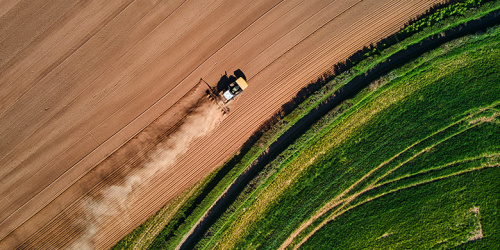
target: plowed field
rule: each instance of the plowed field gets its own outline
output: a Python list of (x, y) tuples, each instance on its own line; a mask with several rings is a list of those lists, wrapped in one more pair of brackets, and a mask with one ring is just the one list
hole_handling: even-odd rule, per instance
[[(211, 171), (219, 164), (236, 152), (258, 127), (301, 89), (332, 65), (344, 60), (354, 52), (400, 29), (407, 22), (441, 0), (356, 0), (312, 1), (296, 0), (283, 1), (263, 0), (151, 1), (121, 0), (112, 1), (2, 0), (0, 7), (0, 249), (68, 247), (78, 239), (87, 241), (88, 247), (109, 248), (168, 201)], [(135, 183), (125, 202), (116, 202), (96, 210), (88, 204), (99, 204), (106, 189), (132, 181), (128, 176), (144, 172), (143, 164), (160, 157), (161, 153), (147, 153), (160, 145), (187, 140), (183, 136), (167, 140), (178, 129), (186, 128), (186, 108), (192, 106), (194, 97), (201, 96), (196, 85), (201, 77), (214, 86), (225, 71), (231, 73), (239, 68), (246, 76), (250, 87), (230, 104), (232, 113), (205, 136), (192, 137), (186, 150), (178, 153), (170, 167), (142, 175), (141, 183)], [(208, 126), (202, 116), (198, 121), (198, 127)]]

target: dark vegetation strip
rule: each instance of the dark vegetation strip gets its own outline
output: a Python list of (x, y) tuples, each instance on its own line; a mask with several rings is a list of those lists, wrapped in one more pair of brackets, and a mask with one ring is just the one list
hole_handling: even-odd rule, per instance
[[(258, 173), (258, 169), (262, 168), (263, 162), (278, 154), (277, 152), (260, 153), (265, 151), (266, 147), (298, 120), (310, 111), (319, 103), (324, 102), (323, 106), (328, 105), (333, 106), (339, 103), (339, 99), (334, 102), (330, 99), (323, 101), (325, 97), (330, 95), (344, 83), (357, 74), (363, 73), (363, 69), (374, 62), (376, 57), (383, 57), (383, 52), (391, 53), (392, 45), (398, 44), (405, 39), (423, 33), (421, 37), (416, 40), (425, 38), (429, 32), (420, 32), (430, 24), (431, 28), (436, 26), (432, 15), (442, 12), (442, 9), (465, 1), (452, 1), (446, 4), (437, 6), (408, 24), (402, 31), (372, 46), (366, 47), (354, 54), (344, 62), (333, 66), (330, 70), (304, 88), (289, 102), (283, 105), (280, 111), (262, 125), (242, 147), (239, 153), (221, 167), (218, 171), (203, 179), (199, 189), (182, 206), (149, 248), (154, 249), (175, 248), (175, 242), (179, 242), (182, 237), (196, 221), (236, 177), (240, 175), (255, 158), (259, 157), (261, 163), (257, 166), (252, 164), (255, 170), (251, 171), (252, 175), (244, 178), (246, 182)], [(114, 249), (124, 249), (135, 241), (128, 236), (116, 245)], [(304, 132), (305, 128), (299, 129), (295, 128), (295, 132), (287, 132), (288, 144)], [(197, 232), (203, 232), (212, 221), (216, 218), (215, 213), (210, 213), (210, 217), (205, 219), (205, 224), (197, 229)], [(451, 16), (449, 23), (443, 24), (443, 20), (439, 20), (441, 25), (447, 27), (460, 22), (460, 20), (453, 20)], [(143, 224), (130, 234), (137, 235), (143, 231)], [(279, 141), (281, 150), (286, 146), (282, 137)], [(457, 9), (451, 8), (451, 12), (446, 12), (445, 17), (461, 13), (449, 14)], [(340, 107), (340, 113), (349, 107)], [(302, 126), (310, 127), (311, 122), (305, 125), (302, 121)], [(474, 1), (476, 7), (482, 1)], [(235, 192), (242, 191), (240, 186)], [(241, 187), (245, 183), (239, 182)], [(327, 108), (322, 108), (324, 113)], [(314, 120), (321, 115), (316, 115)], [(421, 20), (429, 20), (430, 17), (431, 22)], [(272, 148), (278, 148), (275, 144)], [(471, 18), (467, 16), (462, 19)], [(421, 22), (425, 24), (415, 24)], [(430, 32), (438, 33), (432, 30)]]
[[(228, 189), (225, 195), (218, 200), (203, 220), (185, 242), (180, 249), (192, 249), (201, 238), (205, 232), (232, 203), (239, 194), (252, 178), (265, 166), (278, 155), (297, 138), (303, 134), (321, 117), (343, 101), (351, 97), (379, 77), (389, 72), (393, 69), (410, 61), (416, 57), (429, 50), (436, 48), (446, 42), (459, 37), (477, 32), (479, 30), (484, 29), (500, 22), (500, 11), (496, 11), (486, 16), (461, 25), (455, 28), (448, 30), (441, 34), (432, 36), (421, 43), (410, 46), (406, 49), (396, 53), (385, 61), (369, 70), (364, 74), (357, 76), (347, 84), (340, 89), (304, 116), (268, 147), (268, 149), (259, 156), (257, 160), (253, 162), (250, 168), (241, 175), (238, 178)], [(355, 64), (356, 60), (348, 60)], [(325, 76), (325, 80), (329, 79)]]

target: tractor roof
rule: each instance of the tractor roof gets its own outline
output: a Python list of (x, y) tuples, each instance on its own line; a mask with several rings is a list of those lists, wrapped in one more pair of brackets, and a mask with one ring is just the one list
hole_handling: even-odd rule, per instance
[(236, 82), (240, 87), (243, 90), (247, 88), (248, 86), (247, 82), (241, 77), (239, 77), (236, 81)]

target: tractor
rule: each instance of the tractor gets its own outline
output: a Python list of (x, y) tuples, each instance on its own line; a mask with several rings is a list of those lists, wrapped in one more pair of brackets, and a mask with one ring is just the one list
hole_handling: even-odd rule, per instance
[(234, 82), (230, 83), (228, 87), (216, 94), (215, 88), (210, 87), (208, 83), (202, 79), (199, 80), (204, 82), (208, 88), (207, 93), (207, 97), (211, 100), (215, 102), (220, 106), (223, 113), (228, 113), (229, 109), (226, 105), (227, 103), (238, 95), (249, 86), (243, 77), (238, 77)]

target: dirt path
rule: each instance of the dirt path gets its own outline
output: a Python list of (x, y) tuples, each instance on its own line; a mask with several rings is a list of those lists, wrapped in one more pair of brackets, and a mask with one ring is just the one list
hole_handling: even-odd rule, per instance
[[(192, 147), (165, 173), (154, 176), (147, 186), (134, 190), (134, 198), (126, 212), (129, 216), (110, 216), (102, 218), (107, 226), (99, 229), (93, 242), (97, 248), (107, 248), (161, 207), (167, 201), (194, 183), (235, 152), (257, 127), (311, 80), (330, 66), (344, 59), (357, 50), (397, 30), (409, 19), (423, 12), (438, 1), (429, 0), (339, 1), (266, 1), (262, 0), (228, 1), (141, 1), (127, 0), (107, 2), (97, 1), (10, 1), (0, 11), (0, 167), (0, 247), (9, 249), (22, 245), (27, 248), (68, 246), (81, 232), (72, 224), (80, 218), (71, 215), (78, 214), (80, 198), (85, 194), (98, 193), (118, 178), (111, 173), (122, 164), (109, 164), (109, 156), (173, 105), (203, 77), (214, 86), (223, 71), (231, 72), (240, 68), (246, 75), (251, 87), (231, 104), (232, 114), (212, 133), (195, 141)], [(118, 162), (128, 161), (131, 156), (124, 155)]]

